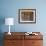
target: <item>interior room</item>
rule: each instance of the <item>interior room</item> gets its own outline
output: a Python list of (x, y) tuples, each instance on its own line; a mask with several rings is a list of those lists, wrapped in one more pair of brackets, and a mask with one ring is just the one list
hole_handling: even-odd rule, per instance
[[(46, 21), (45, 20), (46, 20), (46, 6), (45, 5), (46, 5), (46, 0), (0, 0), (0, 46), (6, 46), (4, 45), (4, 35), (6, 31), (9, 35), (12, 35), (12, 33), (11, 32), (25, 32), (26, 35), (30, 35), (31, 34), (32, 35), (32, 34), (38, 35), (38, 34), (40, 35), (39, 33), (37, 34), (37, 33), (33, 33), (33, 32), (40, 32), (42, 34), (42, 45), (41, 46), (46, 46)], [(23, 40), (26, 39), (25, 34), (23, 38)], [(27, 44), (26, 42), (23, 46), (27, 46), (25, 44)], [(19, 42), (18, 42), (18, 45), (19, 45)], [(28, 46), (31, 46), (28, 44)], [(32, 16), (30, 16), (31, 14)], [(24, 43), (24, 41), (22, 43)], [(16, 37), (19, 38), (16, 36)], [(39, 38), (39, 37), (36, 37)], [(34, 45), (31, 45), (34, 46)], [(16, 35), (16, 33), (15, 34)], [(7, 19), (8, 18), (8, 19)], [(13, 34), (14, 34), (14, 33)], [(21, 33), (20, 34), (21, 34)], [(9, 37), (9, 36), (8, 36)], [(10, 37), (11, 37), (11, 36)], [(34, 36), (33, 36), (34, 37)], [(41, 37), (41, 36), (40, 37)], [(35, 39), (36, 39), (36, 38)], [(29, 42), (30, 43), (30, 42)], [(21, 43), (20, 43), (21, 44)], [(12, 45), (13, 46), (13, 45)], [(17, 46), (17, 45), (16, 45)], [(21, 45), (20, 46), (21, 46)], [(38, 46), (39, 46), (39, 45)]]

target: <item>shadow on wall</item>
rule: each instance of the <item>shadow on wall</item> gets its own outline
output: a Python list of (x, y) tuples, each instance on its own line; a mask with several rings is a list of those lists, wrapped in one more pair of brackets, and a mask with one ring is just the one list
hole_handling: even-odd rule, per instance
[(2, 26), (5, 22), (5, 17), (4, 16), (0, 16), (0, 46), (3, 46), (3, 37)]

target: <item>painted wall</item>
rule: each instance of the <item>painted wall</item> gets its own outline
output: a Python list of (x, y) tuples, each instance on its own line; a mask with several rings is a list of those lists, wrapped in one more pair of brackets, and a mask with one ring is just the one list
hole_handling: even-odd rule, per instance
[[(46, 8), (45, 4), (46, 6), (46, 1), (44, 0), (1, 0), (1, 15), (0, 16), (5, 17), (5, 18), (8, 17), (13, 17), (15, 22), (14, 24), (15, 25), (11, 27), (11, 31), (23, 31), (21, 32), (26, 31), (32, 32), (30, 31), (36, 31), (45, 32), (46, 30), (46, 24), (45, 26), (46, 22), (45, 19), (46, 21)], [(19, 24), (18, 21), (18, 9), (24, 9), (25, 8), (29, 8), (34, 9), (35, 7), (36, 11), (36, 24)], [(1, 27), (2, 32), (8, 31), (8, 27), (6, 25), (2, 25), (2, 29)]]

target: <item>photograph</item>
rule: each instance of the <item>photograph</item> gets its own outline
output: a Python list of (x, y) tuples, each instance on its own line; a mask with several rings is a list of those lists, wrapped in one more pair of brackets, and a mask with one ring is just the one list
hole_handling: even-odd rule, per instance
[(36, 9), (19, 9), (19, 23), (36, 23)]

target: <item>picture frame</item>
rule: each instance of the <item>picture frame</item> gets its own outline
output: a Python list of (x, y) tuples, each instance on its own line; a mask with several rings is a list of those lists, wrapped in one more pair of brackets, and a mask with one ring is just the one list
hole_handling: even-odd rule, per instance
[(36, 9), (19, 9), (19, 23), (36, 23)]

